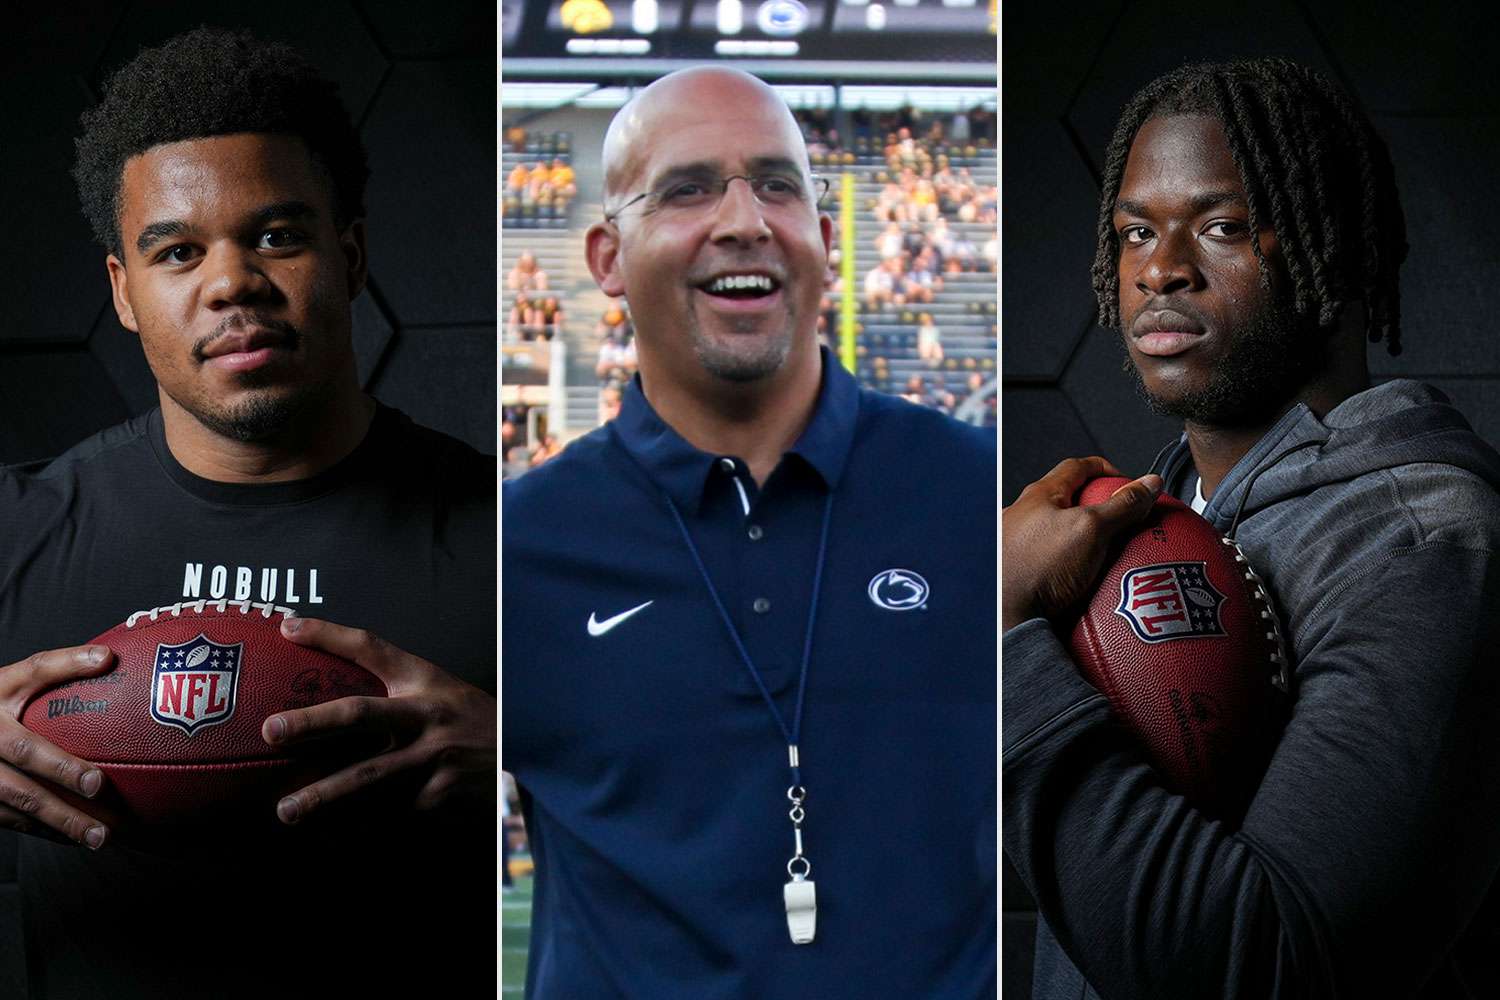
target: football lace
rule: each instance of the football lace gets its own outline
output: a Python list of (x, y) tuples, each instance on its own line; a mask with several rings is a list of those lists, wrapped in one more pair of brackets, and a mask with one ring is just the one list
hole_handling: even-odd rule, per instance
[(183, 602), (134, 612), (127, 617), (125, 624), (126, 629), (133, 628), (142, 617), (149, 617), (150, 622), (155, 622), (163, 615), (169, 614), (175, 618), (180, 616), (186, 608), (197, 614), (203, 614), (206, 608), (212, 608), (222, 614), (227, 613), (229, 608), (235, 608), (243, 615), (249, 616), (253, 611), (258, 611), (263, 618), (269, 619), (278, 612), (287, 618), (296, 616), (296, 610), (267, 603), (245, 601), (233, 601), (225, 599), (213, 600), (201, 599), (193, 602)]
[(1273, 667), (1271, 684), (1284, 693), (1289, 692), (1290, 684), (1289, 660), (1272, 599), (1235, 539), (1221, 536), (1221, 542), (1235, 550), (1234, 560), (1244, 569), (1244, 578), (1251, 586), (1253, 595), (1261, 604), (1260, 617), (1270, 630), (1264, 634), (1274, 647), (1270, 657)]

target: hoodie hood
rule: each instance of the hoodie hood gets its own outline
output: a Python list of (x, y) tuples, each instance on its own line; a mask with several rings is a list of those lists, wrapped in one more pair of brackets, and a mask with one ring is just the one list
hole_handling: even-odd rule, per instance
[[(1232, 535), (1239, 521), (1280, 500), (1372, 472), (1414, 463), (1448, 464), (1473, 473), (1500, 491), (1500, 453), (1476, 436), (1470, 425), (1440, 390), (1416, 381), (1401, 379), (1377, 385), (1345, 400), (1320, 419), (1302, 403), (1287, 412), (1226, 475), (1202, 513), (1219, 531)], [(1181, 496), (1192, 461), (1185, 434), (1154, 463), (1153, 470), (1163, 476), (1169, 492)]]

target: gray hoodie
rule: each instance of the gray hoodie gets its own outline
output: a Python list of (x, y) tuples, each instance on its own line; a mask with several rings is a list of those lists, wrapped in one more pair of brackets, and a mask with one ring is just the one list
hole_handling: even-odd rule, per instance
[[(1035, 618), (1004, 636), (1002, 830), (1007, 855), (1037, 900), (1039, 910), (1035, 997), (1500, 997), (1500, 653), (1500, 454), (1479, 439), (1439, 391), (1412, 381), (1394, 381), (1355, 395), (1319, 419), (1302, 405), (1286, 414), (1227, 475), (1203, 512), (1222, 532), (1234, 534), (1276, 601), (1293, 668), (1290, 715), (1260, 786), (1239, 827), (1207, 817), (1164, 787), (1110, 713), (1104, 697), (1081, 679), (1047, 622)], [(1173, 494), (1191, 497), (1197, 478), (1184, 439), (1156, 463)]]

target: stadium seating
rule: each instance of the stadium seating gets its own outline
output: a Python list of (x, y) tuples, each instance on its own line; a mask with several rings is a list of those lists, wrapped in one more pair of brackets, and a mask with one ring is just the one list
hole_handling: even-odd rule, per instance
[(569, 224), (571, 200), (548, 198), (536, 201), (514, 193), (507, 181), (518, 164), (529, 170), (539, 163), (551, 163), (558, 160), (571, 165), (572, 136), (566, 132), (526, 133), (524, 143), (519, 150), (510, 142), (503, 143), (501, 157), (502, 199), (502, 217), (506, 229), (566, 230)]

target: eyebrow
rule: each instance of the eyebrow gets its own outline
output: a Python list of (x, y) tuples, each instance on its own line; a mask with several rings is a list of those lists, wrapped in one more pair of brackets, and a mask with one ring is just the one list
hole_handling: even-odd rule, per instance
[[(712, 176), (717, 177), (723, 175), (723, 163), (719, 161), (696, 161), (670, 167), (661, 173), (649, 189), (656, 190), (666, 183), (681, 178), (698, 178)], [(792, 158), (778, 156), (755, 157), (747, 161), (748, 170), (754, 175), (770, 172), (802, 174), (802, 165)]]
[(188, 231), (188, 227), (185, 223), (178, 220), (167, 220), (149, 224), (142, 229), (135, 242), (138, 252), (144, 255), (154, 245), (163, 240), (183, 235)]
[[(1199, 193), (1190, 199), (1189, 208), (1194, 215), (1228, 204), (1247, 204), (1244, 196), (1240, 191), (1223, 190)], [(1116, 199), (1115, 211), (1134, 216), (1148, 216), (1150, 212), (1145, 204), (1127, 199)]]
[[(302, 221), (316, 219), (318, 214), (315, 208), (308, 203), (296, 199), (263, 206), (254, 212), (248, 222), (251, 227), (260, 227), (275, 221)], [(183, 220), (170, 219), (151, 223), (142, 229), (135, 242), (138, 253), (144, 255), (154, 246), (162, 241), (187, 235), (192, 227)]]

